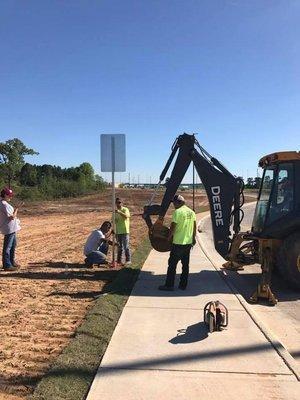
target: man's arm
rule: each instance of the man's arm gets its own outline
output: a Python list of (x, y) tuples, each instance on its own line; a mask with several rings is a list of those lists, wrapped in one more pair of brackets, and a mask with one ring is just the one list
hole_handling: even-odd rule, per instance
[(101, 238), (99, 244), (98, 248), (99, 246), (100, 248), (100, 245), (104, 242), (108, 244), (109, 245), (113, 245), (113, 243), (110, 239), (109, 241), (109, 238)]
[(17, 216), (18, 212), (18, 207), (15, 208), (13, 213), (11, 215), (6, 208), (6, 206), (4, 209), (7, 216), (10, 221), (14, 220)]
[(10, 221), (15, 219), (17, 217), (18, 209), (19, 208), (15, 208), (13, 214), (9, 215), (8, 217)]
[(116, 212), (120, 215), (125, 219), (130, 218), (130, 216), (128, 212), (123, 212), (120, 210), (116, 209)]
[(196, 225), (196, 221), (194, 221), (193, 234), (193, 245), (197, 244), (196, 243), (196, 227), (197, 229)]
[[(113, 245), (113, 241), (109, 239), (111, 235), (114, 235), (114, 233), (112, 229), (110, 232), (106, 234), (104, 238), (101, 239), (101, 243), (104, 242), (105, 242), (112, 246)], [(115, 245), (118, 246), (118, 242), (116, 240)]]
[(172, 222), (170, 228), (168, 238), (168, 239), (171, 243), (176, 227), (176, 223), (174, 222)]

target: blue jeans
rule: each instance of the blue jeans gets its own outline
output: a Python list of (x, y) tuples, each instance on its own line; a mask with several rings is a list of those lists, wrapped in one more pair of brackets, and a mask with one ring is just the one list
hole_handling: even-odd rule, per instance
[(117, 234), (116, 237), (118, 245), (118, 249), (117, 260), (118, 263), (121, 263), (123, 251), (125, 254), (126, 262), (130, 262), (131, 258), (129, 247), (129, 234)]
[(88, 263), (95, 264), (102, 264), (105, 260), (106, 262), (106, 256), (108, 251), (109, 245), (105, 242), (103, 242), (96, 251), (93, 251), (86, 256)]
[(10, 234), (4, 235), (2, 258), (3, 268), (8, 268), (14, 266), (15, 261), (14, 259), (15, 255), (15, 251), (17, 243), (17, 240), (16, 233), (12, 233)]

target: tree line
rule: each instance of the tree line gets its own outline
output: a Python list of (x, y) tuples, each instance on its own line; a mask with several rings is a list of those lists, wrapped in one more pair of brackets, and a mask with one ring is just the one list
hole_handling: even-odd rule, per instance
[(256, 178), (249, 177), (248, 179), (247, 177), (247, 182), (245, 184), (245, 188), (252, 189), (259, 189), (260, 187), (261, 182), (261, 178), (259, 177), (254, 177)]
[(101, 190), (105, 190), (106, 184), (100, 175), (95, 174), (93, 167), (87, 161), (76, 167), (66, 168), (62, 168), (59, 166), (45, 164), (41, 165), (32, 164), (25, 162), (25, 157), (29, 155), (38, 155), (39, 153), (28, 147), (20, 140), (16, 138), (4, 142), (0, 142), (0, 187), (8, 186), (14, 188), (19, 198), (30, 200), (46, 200), (70, 197), (74, 197)]

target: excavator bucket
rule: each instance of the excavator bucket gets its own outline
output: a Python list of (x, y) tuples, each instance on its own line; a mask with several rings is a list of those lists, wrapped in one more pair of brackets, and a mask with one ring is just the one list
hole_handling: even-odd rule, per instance
[(156, 222), (151, 228), (149, 231), (149, 237), (152, 247), (156, 250), (160, 252), (169, 252), (171, 249), (171, 243), (168, 239), (169, 232), (169, 228), (165, 226), (161, 223)]

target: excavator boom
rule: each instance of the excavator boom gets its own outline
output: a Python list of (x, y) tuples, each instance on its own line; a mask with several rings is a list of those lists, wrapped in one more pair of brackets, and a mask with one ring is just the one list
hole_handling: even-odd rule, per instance
[(144, 218), (150, 230), (152, 229), (151, 215), (158, 215), (163, 219), (177, 190), (182, 181), (191, 162), (193, 162), (199, 176), (204, 186), (208, 197), (210, 208), (213, 232), (214, 244), (218, 253), (224, 257), (228, 254), (231, 241), (231, 234), (230, 225), (233, 218), (233, 231), (235, 235), (240, 231), (241, 213), (241, 198), (243, 187), (243, 182), (241, 178), (236, 178), (216, 159), (210, 156), (199, 144), (196, 140), (194, 135), (189, 135), (185, 133), (177, 138), (172, 148), (172, 152), (160, 176), (160, 181), (163, 181), (172, 162), (177, 152), (178, 154), (170, 177), (167, 182), (165, 194), (160, 205), (149, 205), (144, 207)]

